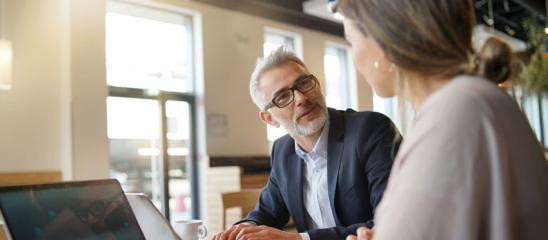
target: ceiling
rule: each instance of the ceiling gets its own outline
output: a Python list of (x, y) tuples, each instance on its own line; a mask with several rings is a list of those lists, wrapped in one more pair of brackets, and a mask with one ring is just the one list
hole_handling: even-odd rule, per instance
[[(546, 25), (546, 15), (545, 0), (492, 0), (492, 5), (494, 20), (494, 27), (498, 30), (518, 39), (525, 40), (527, 39), (526, 33), (522, 26), (523, 21), (528, 18), (533, 18)], [(475, 0), (475, 4), (477, 21), (484, 24), (489, 25), (489, 0)]]
[[(539, 21), (546, 23), (546, 15), (545, 0), (474, 0), (474, 5), (476, 10), (476, 14), (478, 22), (487, 25), (490, 21), (489, 3), (492, 5), (492, 11), (494, 19), (494, 27), (498, 30), (518, 39), (525, 40), (527, 35), (521, 24), (525, 18), (535, 18)], [(328, 0), (266, 0), (273, 4), (279, 4), (294, 11), (299, 11), (336, 21), (332, 18), (332, 14), (327, 12), (326, 7), (318, 7), (325, 4)], [(302, 4), (309, 6), (303, 10)]]
[[(327, 11), (327, 5), (328, 0), (192, 0), (206, 3), (229, 9), (293, 24), (299, 26), (340, 36), (344, 35), (342, 24), (333, 18), (333, 14)], [(494, 18), (494, 27), (501, 32), (515, 38), (522, 40), (526, 40), (526, 33), (522, 26), (523, 20), (527, 18), (534, 18), (541, 23), (548, 26), (548, 22), (546, 16), (545, 0), (473, 0), (476, 11), (477, 21), (482, 24), (488, 25), (490, 21), (490, 17), (489, 5), (492, 5), (492, 14)]]

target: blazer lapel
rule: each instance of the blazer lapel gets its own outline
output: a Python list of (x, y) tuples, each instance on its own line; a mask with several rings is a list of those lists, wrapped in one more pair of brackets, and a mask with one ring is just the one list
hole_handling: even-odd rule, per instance
[(290, 206), (292, 209), (292, 216), (295, 223), (299, 231), (303, 231), (307, 230), (307, 226), (306, 219), (304, 214), (303, 191), (303, 160), (299, 158), (296, 153), (292, 153), (288, 158), (288, 166), (293, 166), (289, 169), (287, 169), (289, 172), (288, 176), (289, 180), (288, 181), (289, 185), (287, 186), (288, 190), (288, 195), (290, 199)]
[(335, 203), (335, 198), (339, 169), (342, 159), (344, 144), (344, 137), (345, 123), (344, 118), (333, 109), (329, 109), (330, 122), (329, 125), (328, 145), (327, 168), (328, 186), (329, 198), (331, 207), (335, 222), (338, 226), (342, 226), (336, 212)]

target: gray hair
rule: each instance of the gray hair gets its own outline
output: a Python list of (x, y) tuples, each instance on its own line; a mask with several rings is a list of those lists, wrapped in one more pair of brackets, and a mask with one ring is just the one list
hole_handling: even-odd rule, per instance
[(303, 61), (300, 59), (292, 52), (283, 46), (282, 46), (277, 49), (264, 58), (260, 58), (257, 60), (255, 68), (252, 73), (250, 79), (249, 87), (250, 93), (251, 98), (258, 108), (262, 110), (266, 106), (266, 101), (264, 94), (260, 91), (259, 86), (259, 80), (265, 72), (275, 69), (289, 63), (293, 63), (298, 65), (304, 68), (306, 72), (309, 72)]

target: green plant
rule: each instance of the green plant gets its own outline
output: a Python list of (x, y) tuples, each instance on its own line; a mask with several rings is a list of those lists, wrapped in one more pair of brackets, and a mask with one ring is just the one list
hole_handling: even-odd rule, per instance
[(529, 63), (525, 65), (523, 70), (518, 77), (518, 84), (522, 86), (525, 91), (537, 94), (544, 94), (548, 93), (548, 58), (543, 55), (545, 55), (544, 50), (546, 44), (547, 36), (544, 31), (544, 27), (538, 24), (536, 21), (530, 19), (523, 22), (524, 27), (527, 31), (528, 41), (527, 41), (529, 53), (531, 53)]

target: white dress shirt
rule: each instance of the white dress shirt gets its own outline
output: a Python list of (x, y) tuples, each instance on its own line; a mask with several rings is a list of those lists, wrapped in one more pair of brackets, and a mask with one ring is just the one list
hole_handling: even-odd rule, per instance
[[(306, 167), (303, 170), (303, 198), (307, 223), (309, 229), (317, 229), (335, 227), (336, 225), (330, 204), (329, 197), (327, 179), (327, 148), (329, 127), (329, 123), (327, 120), (324, 128), (312, 151), (307, 153), (295, 142), (295, 150), (297, 154), (304, 162)], [(306, 240), (310, 239), (307, 233), (301, 233), (301, 237)]]

